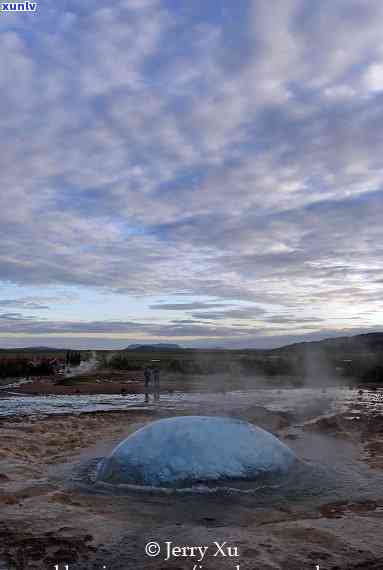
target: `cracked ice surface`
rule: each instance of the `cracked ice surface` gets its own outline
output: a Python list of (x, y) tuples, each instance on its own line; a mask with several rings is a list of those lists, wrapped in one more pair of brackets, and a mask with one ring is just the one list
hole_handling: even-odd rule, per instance
[(97, 477), (98, 481), (114, 484), (141, 484), (155, 486), (167, 486), (230, 479), (251, 479), (266, 473), (287, 472), (296, 458), (292, 451), (272, 434), (245, 421), (223, 417), (193, 416), (185, 416), (159, 420), (149, 424), (131, 435), (116, 447), (110, 456), (103, 461), (99, 469)]

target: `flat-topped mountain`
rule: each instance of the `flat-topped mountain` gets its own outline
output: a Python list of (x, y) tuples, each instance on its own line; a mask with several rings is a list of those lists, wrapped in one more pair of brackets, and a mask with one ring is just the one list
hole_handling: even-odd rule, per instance
[(182, 347), (180, 345), (172, 343), (156, 343), (154, 344), (132, 344), (128, 346), (125, 350), (145, 350), (149, 351), (158, 350), (182, 350)]

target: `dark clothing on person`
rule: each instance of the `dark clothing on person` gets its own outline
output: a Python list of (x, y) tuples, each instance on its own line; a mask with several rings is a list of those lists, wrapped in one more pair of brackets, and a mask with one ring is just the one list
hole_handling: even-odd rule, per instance
[(155, 368), (153, 371), (154, 386), (159, 387), (160, 381), (160, 372), (158, 368)]
[(154, 399), (155, 401), (159, 401), (160, 397), (160, 370), (157, 368), (156, 367), (153, 371), (154, 389)]
[(145, 386), (148, 387), (151, 381), (152, 372), (151, 369), (147, 367), (144, 371), (144, 376)]

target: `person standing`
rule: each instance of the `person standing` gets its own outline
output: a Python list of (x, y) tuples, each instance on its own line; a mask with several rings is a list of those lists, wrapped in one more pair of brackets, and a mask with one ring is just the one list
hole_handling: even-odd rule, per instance
[(146, 390), (148, 388), (151, 381), (152, 373), (152, 371), (150, 367), (146, 366), (144, 370), (144, 378), (145, 386)]
[(158, 367), (155, 367), (153, 371), (154, 386), (159, 389), (160, 381), (160, 371)]
[(154, 396), (155, 400), (159, 400), (160, 388), (160, 371), (158, 367), (156, 366), (153, 371), (154, 389)]

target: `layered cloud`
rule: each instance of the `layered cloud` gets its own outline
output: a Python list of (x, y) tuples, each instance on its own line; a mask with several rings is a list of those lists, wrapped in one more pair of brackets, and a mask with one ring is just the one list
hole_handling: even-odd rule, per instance
[[(148, 330), (136, 315), (90, 321), (79, 312), (78, 319), (62, 321), (52, 303), (3, 296), (2, 331), (11, 334), (56, 332), (113, 335), (125, 332), (173, 338), (214, 339), (226, 336), (245, 344), (264, 334), (286, 337), (362, 327), (370, 331), (378, 326), (383, 283), (382, 240), (383, 138), (379, 127), (383, 120), (383, 41), (381, 31), (383, 4), (378, 0), (325, 0), (317, 4), (301, 0), (263, 0), (228, 3), (221, 0), (177, 4), (171, 0), (120, 0), (108, 6), (98, 0), (54, 4), (41, 0), (36, 14), (2, 14), (0, 25), (2, 112), (0, 116), (2, 190), (0, 194), (0, 278), (5, 286), (38, 287), (42, 297), (51, 297), (53, 287), (81, 288), (82, 292), (101, 290), (113, 299), (138, 297), (156, 322)], [(50, 307), (51, 325), (28, 317), (28, 310)], [(171, 322), (177, 309), (182, 322)]]

